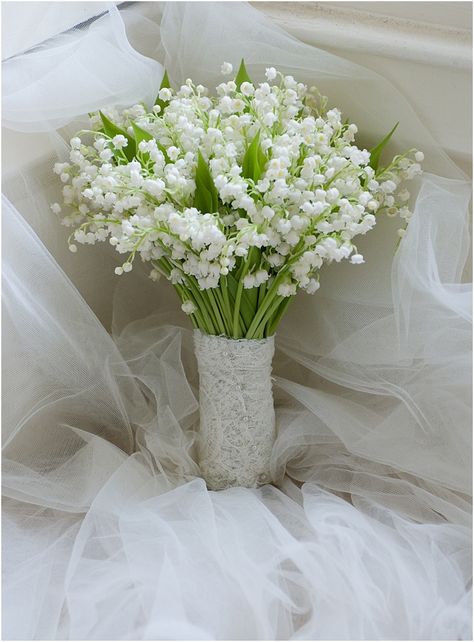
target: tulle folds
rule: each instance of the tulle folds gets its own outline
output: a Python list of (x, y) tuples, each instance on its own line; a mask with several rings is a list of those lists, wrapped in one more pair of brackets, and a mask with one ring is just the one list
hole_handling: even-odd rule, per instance
[[(4, 115), (8, 136), (19, 151), (18, 163), (4, 168), (3, 235), (4, 430), (3, 631), (4, 639), (190, 639), (361, 639), (471, 639), (470, 430), (471, 408), (471, 288), (463, 275), (470, 244), (467, 221), (470, 186), (420, 121), (405, 98), (389, 82), (369, 70), (298, 41), (274, 25), (260, 10), (244, 3), (151, 3), (112, 8), (96, 21), (3, 62)], [(223, 59), (237, 65), (243, 56), (253, 78), (263, 79), (265, 68), (273, 65), (319, 87), (359, 128), (368, 145), (400, 120), (399, 135), (392, 151), (414, 147), (425, 151), (427, 172), (420, 178), (411, 206), (414, 215), (396, 253), (396, 221), (380, 220), (371, 236), (360, 243), (365, 265), (328, 265), (321, 276), (321, 290), (313, 296), (298, 295), (276, 333), (272, 384), (275, 412), (275, 439), (267, 460), (272, 485), (209, 491), (199, 469), (199, 375), (192, 330), (168, 282), (152, 282), (138, 264), (131, 273), (115, 278), (116, 254), (108, 245), (67, 252), (67, 233), (49, 207), (59, 196), (51, 165), (64, 159), (64, 141), (90, 111), (112, 104), (123, 106), (153, 99), (165, 66), (175, 84), (191, 77), (210, 87), (218, 83)]]

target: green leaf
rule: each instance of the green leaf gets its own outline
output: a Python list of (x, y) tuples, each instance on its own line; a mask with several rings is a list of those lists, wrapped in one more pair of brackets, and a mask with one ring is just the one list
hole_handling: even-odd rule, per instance
[[(165, 72), (159, 89), (167, 88), (171, 88), (171, 87), (167, 71), (165, 69)], [(160, 106), (162, 112), (167, 104), (167, 100), (166, 102), (160, 99), (158, 94), (154, 104)]]
[[(240, 315), (245, 327), (245, 331), (249, 327), (256, 313), (258, 293), (258, 288), (253, 288), (251, 289), (243, 289), (242, 291), (240, 303)], [(227, 276), (227, 282), (232, 303), (234, 306), (238, 287), (238, 282), (231, 272)]]
[(196, 185), (196, 189), (194, 199), (194, 207), (204, 213), (215, 213), (218, 209), (218, 193), (211, 175), (209, 168), (200, 151), (198, 151), (198, 160), (195, 179)]
[(196, 187), (196, 191), (193, 204), (200, 212), (205, 213), (211, 213), (214, 211), (212, 205), (212, 197), (210, 192), (206, 188), (201, 185), (200, 188)]
[(136, 154), (136, 145), (134, 139), (124, 130), (116, 125), (105, 116), (102, 111), (99, 111), (100, 116), (103, 124), (103, 130), (105, 134), (112, 138), (118, 135), (124, 136), (127, 140), (128, 144), (123, 150), (124, 153), (128, 160), (132, 161)]
[(244, 156), (242, 163), (242, 173), (243, 177), (257, 182), (260, 178), (265, 169), (265, 166), (268, 160), (267, 157), (260, 147), (260, 131), (258, 131), (248, 148)]
[(398, 121), (390, 132), (386, 135), (384, 139), (378, 143), (375, 147), (370, 150), (370, 166), (375, 170), (377, 170), (379, 165), (381, 154), (393, 135), (399, 124)]
[(257, 309), (259, 287), (253, 287), (255, 288), (245, 289), (243, 293), (241, 306), (242, 316), (244, 317), (247, 328), (251, 325), (250, 324), (255, 316)]
[(160, 89), (167, 88), (171, 88), (171, 86), (168, 74), (166, 69), (160, 86)]
[(243, 57), (237, 74), (235, 78), (235, 82), (238, 90), (240, 89), (241, 85), (243, 82), (247, 82), (252, 83), (252, 81), (248, 74), (245, 65)]
[[(144, 140), (146, 141), (153, 140), (154, 136), (142, 128), (137, 125), (136, 123), (132, 122), (132, 125), (134, 132), (137, 149), (140, 143), (140, 142)], [(166, 163), (169, 164), (170, 160), (168, 156), (166, 148), (157, 140), (155, 139), (158, 149), (163, 153)]]
[(233, 304), (235, 301), (236, 295), (237, 293), (238, 283), (231, 272), (228, 273), (227, 277), (227, 281), (230, 297)]
[(131, 123), (131, 124), (134, 131), (135, 140), (138, 148), (139, 143), (143, 141), (149, 141), (153, 139), (154, 137), (148, 132), (139, 126), (134, 122)]

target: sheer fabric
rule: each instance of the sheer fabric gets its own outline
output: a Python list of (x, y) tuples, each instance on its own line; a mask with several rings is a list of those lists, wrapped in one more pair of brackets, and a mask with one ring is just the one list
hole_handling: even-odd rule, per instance
[[(3, 634), (5, 639), (464, 639), (471, 637), (470, 583), (470, 385), (471, 289), (461, 278), (469, 247), (467, 210), (470, 196), (468, 181), (438, 146), (405, 99), (387, 81), (368, 70), (300, 42), (278, 29), (254, 8), (242, 3), (168, 3), (113, 9), (90, 26), (62, 36), (3, 64), (5, 126), (14, 131), (49, 134), (50, 153), (19, 171), (5, 168), (3, 211), (4, 478), (4, 555)], [(277, 66), (316, 86), (358, 126), (367, 145), (401, 121), (396, 146), (423, 149), (427, 167), (413, 198), (414, 217), (396, 253), (396, 221), (385, 219), (359, 245), (367, 260), (363, 266), (337, 265), (325, 268), (318, 294), (297, 296), (277, 334), (274, 364), (277, 435), (271, 463), (276, 486), (208, 492), (197, 468), (198, 382), (191, 330), (168, 283), (151, 283), (141, 265), (120, 279), (112, 274), (116, 259), (111, 247), (82, 248), (76, 256), (67, 253), (66, 235), (48, 207), (60, 190), (50, 166), (65, 154), (64, 138), (80, 126), (86, 112), (110, 104), (152, 101), (165, 67), (176, 84), (189, 76), (213, 86), (223, 60), (237, 64), (243, 56), (252, 77), (262, 79), (265, 66)]]

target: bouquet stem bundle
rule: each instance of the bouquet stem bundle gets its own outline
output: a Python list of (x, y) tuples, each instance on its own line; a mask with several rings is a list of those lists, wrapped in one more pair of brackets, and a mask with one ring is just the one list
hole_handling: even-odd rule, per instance
[[(249, 290), (244, 290), (244, 278), (251, 268), (251, 262), (247, 260), (235, 274), (221, 277), (218, 287), (201, 291), (194, 277), (186, 277), (186, 285), (174, 285), (184, 306), (191, 304), (189, 315), (194, 326), (211, 335), (222, 335), (236, 339), (261, 339), (272, 336), (293, 297), (285, 297), (277, 294), (279, 284), (284, 277), (285, 271), (269, 286), (265, 283), (256, 288)], [(170, 271), (162, 260), (159, 265), (160, 270), (168, 279)]]

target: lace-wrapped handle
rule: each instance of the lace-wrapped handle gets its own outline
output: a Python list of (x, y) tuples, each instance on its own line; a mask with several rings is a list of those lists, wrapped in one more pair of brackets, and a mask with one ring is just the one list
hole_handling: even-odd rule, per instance
[(274, 352), (274, 337), (261, 340), (237, 340), (203, 334), (198, 330), (194, 330), (194, 341), (200, 380), (200, 422), (199, 455), (202, 474), (210, 490), (219, 490), (234, 486), (256, 487), (270, 481), (270, 459), (275, 437), (275, 415), (273, 401), (271, 377), (272, 360)]

